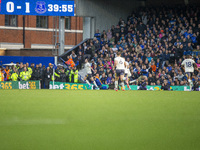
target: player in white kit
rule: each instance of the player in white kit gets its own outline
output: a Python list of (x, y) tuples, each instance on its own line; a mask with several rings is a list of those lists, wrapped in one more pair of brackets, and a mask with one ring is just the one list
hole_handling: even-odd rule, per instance
[(125, 76), (124, 80), (126, 81), (127, 86), (129, 89), (130, 91), (131, 89), (129, 85), (129, 80), (128, 82), (130, 75), (131, 77), (131, 74), (129, 68), (129, 64), (126, 60), (125, 62), (126, 65), (125, 70)]
[(116, 67), (115, 82), (115, 90), (118, 91), (118, 85), (119, 77), (121, 82), (123, 92), (124, 90), (124, 80), (123, 82), (124, 75), (124, 71), (126, 66), (125, 61), (125, 59), (121, 57), (121, 53), (119, 52), (117, 52), (117, 56), (114, 60), (114, 68)]
[(91, 85), (89, 81), (93, 82), (94, 86), (95, 84), (96, 89), (98, 89), (98, 87), (92, 75), (92, 71), (90, 70), (94, 70), (93, 69), (88, 61), (87, 57), (85, 60), (85, 63), (84, 68), (87, 74), (84, 78), (84, 80), (89, 86), (90, 88)]
[(183, 68), (184, 66), (183, 70), (184, 68), (186, 75), (187, 73), (188, 79), (188, 80), (190, 87), (190, 91), (191, 91), (193, 86), (192, 79), (192, 74), (194, 71), (194, 64), (196, 67), (196, 65), (195, 61), (191, 59), (189, 55), (185, 57), (188, 57), (183, 61), (181, 65), (182, 65)]

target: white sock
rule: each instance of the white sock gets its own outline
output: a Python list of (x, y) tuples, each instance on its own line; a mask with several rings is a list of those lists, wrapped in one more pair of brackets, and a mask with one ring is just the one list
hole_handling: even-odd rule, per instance
[(123, 90), (124, 88), (124, 81), (122, 81), (121, 83)]
[(190, 87), (192, 84), (192, 83), (191, 79), (188, 80)]
[(94, 84), (97, 89), (98, 87), (95, 81), (93, 81), (93, 85)]
[(133, 83), (137, 81), (135, 80), (133, 80), (128, 83)]
[(88, 80), (86, 80), (86, 82), (90, 87), (90, 84)]
[(115, 88), (118, 89), (118, 81), (115, 81)]
[(190, 90), (192, 90), (192, 88), (193, 84), (191, 79), (189, 79), (188, 82), (189, 82)]

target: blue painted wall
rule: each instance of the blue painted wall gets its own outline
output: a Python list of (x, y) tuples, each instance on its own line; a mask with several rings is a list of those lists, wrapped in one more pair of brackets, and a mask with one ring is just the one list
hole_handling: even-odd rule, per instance
[(31, 62), (32, 63), (38, 64), (41, 63), (47, 67), (49, 63), (55, 64), (54, 63), (54, 57), (35, 57), (19, 56), (0, 56), (0, 65), (13, 62), (13, 63), (20, 62), (18, 63), (22, 62), (24, 63), (28, 62), (30, 66)]

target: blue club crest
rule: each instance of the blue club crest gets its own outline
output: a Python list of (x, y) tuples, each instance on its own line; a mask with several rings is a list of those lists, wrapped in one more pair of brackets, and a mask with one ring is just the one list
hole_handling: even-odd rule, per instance
[(46, 12), (46, 8), (45, 4), (47, 4), (43, 1), (38, 1), (37, 3), (36, 1), (36, 6), (35, 10), (37, 13), (42, 14)]

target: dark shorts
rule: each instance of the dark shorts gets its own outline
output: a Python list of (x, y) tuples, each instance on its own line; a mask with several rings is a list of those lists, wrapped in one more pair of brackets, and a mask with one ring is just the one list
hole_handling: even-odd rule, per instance
[(121, 75), (124, 75), (124, 70), (122, 69), (117, 69), (116, 72), (115, 76), (118, 77)]
[(88, 81), (89, 80), (90, 80), (92, 76), (92, 74), (87, 74), (86, 76)]
[(192, 72), (185, 72), (185, 73), (188, 78), (191, 77), (192, 77)]
[(124, 77), (128, 77), (128, 72), (127, 74), (126, 72)]

